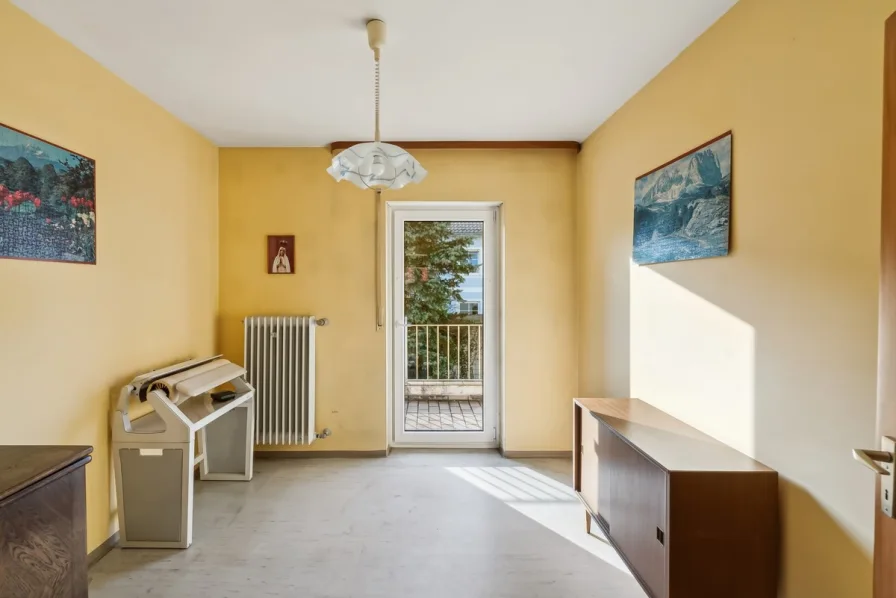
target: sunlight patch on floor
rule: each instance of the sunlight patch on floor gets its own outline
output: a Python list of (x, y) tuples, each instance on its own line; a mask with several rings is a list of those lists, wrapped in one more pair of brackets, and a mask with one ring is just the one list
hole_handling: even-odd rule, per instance
[(526, 467), (445, 467), (447, 471), (503, 502), (507, 505), (625, 573), (631, 574), (624, 563), (602, 534), (596, 524), (592, 524), (592, 536), (585, 533), (584, 508), (572, 489), (553, 479)]

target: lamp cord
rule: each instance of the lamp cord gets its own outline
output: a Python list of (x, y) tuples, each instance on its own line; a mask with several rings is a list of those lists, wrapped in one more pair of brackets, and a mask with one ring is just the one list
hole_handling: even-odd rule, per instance
[[(375, 250), (374, 254), (376, 263), (375, 267), (376, 323), (377, 330), (381, 329), (384, 324), (382, 267), (382, 255), (380, 235), (380, 216), (382, 209), (382, 202), (381, 189), (377, 188), (375, 192)], [(375, 142), (380, 142), (380, 55), (379, 48), (374, 48), (375, 66)]]
[(380, 70), (379, 49), (374, 50), (375, 64), (375, 91), (374, 95), (375, 103), (375, 141), (380, 142)]

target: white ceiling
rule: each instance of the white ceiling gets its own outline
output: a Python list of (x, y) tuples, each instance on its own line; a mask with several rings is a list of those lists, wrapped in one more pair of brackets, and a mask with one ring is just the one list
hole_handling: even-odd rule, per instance
[(382, 58), (382, 129), (385, 140), (582, 140), (734, 4), (736, 0), (344, 0), (15, 0), (12, 1), (214, 142), (224, 146), (320, 146), (336, 140), (359, 140), (372, 138), (372, 53), (368, 48), (364, 24), (369, 16), (386, 20), (389, 34)]

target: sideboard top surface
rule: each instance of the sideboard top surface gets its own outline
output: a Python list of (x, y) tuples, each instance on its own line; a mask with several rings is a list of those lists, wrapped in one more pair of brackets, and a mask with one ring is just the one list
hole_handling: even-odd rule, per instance
[(638, 399), (576, 398), (575, 402), (609, 427), (624, 440), (634, 446), (667, 471), (718, 471), (775, 473), (764, 465), (652, 406)]
[(47, 446), (25, 445), (5, 445), (0, 447), (0, 501), (88, 456), (94, 450), (89, 446)]

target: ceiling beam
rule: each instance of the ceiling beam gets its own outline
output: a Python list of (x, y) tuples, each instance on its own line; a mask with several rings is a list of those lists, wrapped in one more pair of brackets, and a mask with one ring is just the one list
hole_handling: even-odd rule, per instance
[[(581, 144), (576, 141), (387, 141), (408, 150), (435, 149), (456, 149), (460, 150), (475, 149), (548, 149), (571, 150), (580, 151)], [(335, 141), (330, 144), (330, 150), (334, 152), (341, 151), (361, 142), (357, 141)]]

